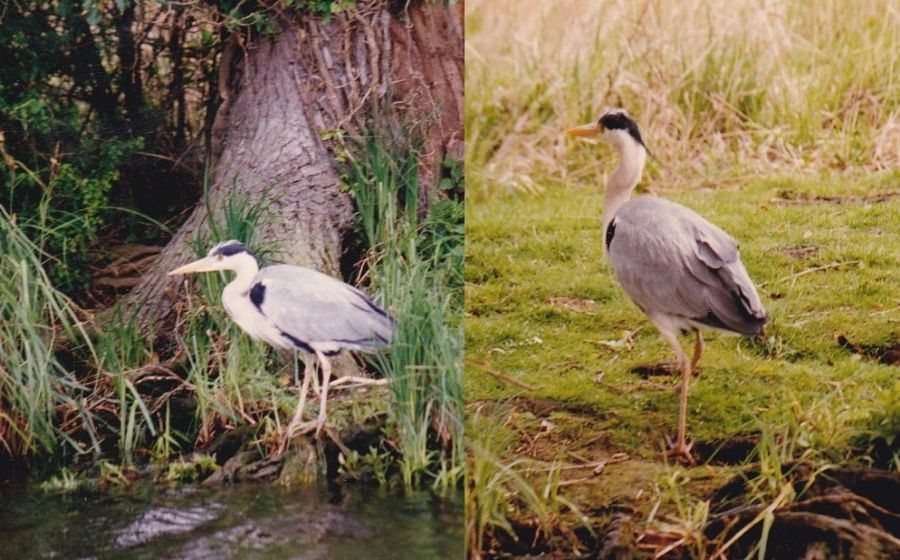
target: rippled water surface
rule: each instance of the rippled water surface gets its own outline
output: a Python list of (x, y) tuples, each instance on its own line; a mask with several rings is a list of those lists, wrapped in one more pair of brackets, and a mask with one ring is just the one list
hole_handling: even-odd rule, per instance
[(104, 494), (46, 495), (34, 488), (0, 486), (0, 558), (69, 558), (274, 559), (461, 559), (465, 556), (461, 500), (440, 499), (425, 493), (399, 498), (373, 489), (358, 488), (334, 490), (243, 484), (215, 489), (184, 487), (171, 489), (148, 487), (117, 495)]

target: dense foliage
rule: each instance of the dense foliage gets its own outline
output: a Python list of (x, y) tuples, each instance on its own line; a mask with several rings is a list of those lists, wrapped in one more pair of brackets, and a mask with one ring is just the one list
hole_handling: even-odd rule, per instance
[(24, 222), (54, 223), (42, 248), (54, 257), (50, 276), (62, 288), (75, 295), (87, 288), (90, 277), (84, 265), (103, 239), (146, 241), (155, 240), (161, 229), (147, 225), (172, 218), (199, 198), (204, 159), (218, 103), (218, 59), (229, 36), (273, 31), (277, 15), (304, 12), (326, 17), (355, 4), (355, 0), (312, 0), (173, 2), (122, 0), (53, 0), (4, 2), (0, 18), (0, 204)]
[(10, 2), (0, 14), (0, 98), (1, 204), (23, 221), (51, 225), (42, 248), (55, 258), (51, 276), (59, 286), (73, 293), (85, 289), (89, 278), (83, 264), (102, 236), (131, 240), (153, 238), (141, 227), (149, 218), (166, 219), (196, 198), (197, 189), (167, 189), (174, 181), (196, 185), (196, 154), (208, 123), (203, 120), (216, 107), (215, 58), (222, 40), (215, 27), (215, 10), (203, 10), (204, 19), (179, 7), (127, 1), (108, 3), (60, 0), (48, 2)]

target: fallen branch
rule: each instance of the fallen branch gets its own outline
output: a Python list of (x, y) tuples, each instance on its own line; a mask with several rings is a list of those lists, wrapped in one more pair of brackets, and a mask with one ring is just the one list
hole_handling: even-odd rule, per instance
[(381, 386), (388, 385), (389, 381), (386, 379), (376, 379), (354, 376), (343, 376), (329, 382), (329, 388), (352, 388), (362, 386)]
[(596, 475), (606, 465), (622, 462), (628, 459), (628, 455), (623, 453), (617, 453), (608, 459), (580, 464), (565, 464), (556, 466), (550, 465), (537, 468), (526, 468), (522, 471), (531, 472), (537, 471), (546, 472), (557, 470), (561, 471), (574, 470), (580, 470), (590, 468), (594, 470)]
[(467, 360), (468, 363), (476, 366), (484, 372), (501, 381), (515, 385), (529, 391), (535, 391), (533, 387), (506, 375), (500, 373), (492, 369), (486, 363), (473, 360)]
[(594, 480), (594, 476), (585, 477), (581, 478), (562, 481), (558, 483), (558, 487), (562, 488), (563, 487), (567, 487), (586, 482), (590, 482)]
[(140, 282), (141, 278), (139, 277), (123, 277), (119, 278), (113, 277), (102, 277), (94, 280), (94, 284), (98, 286), (110, 287), (115, 289), (132, 288)]
[[(844, 267), (845, 266), (855, 266), (859, 265), (863, 262), (859, 260), (836, 262), (811, 268), (786, 276), (775, 281), (776, 282), (782, 282), (788, 280), (795, 280), (803, 276), (814, 273), (826, 270)], [(764, 282), (759, 284), (759, 286), (763, 286), (769, 284), (769, 282)]]

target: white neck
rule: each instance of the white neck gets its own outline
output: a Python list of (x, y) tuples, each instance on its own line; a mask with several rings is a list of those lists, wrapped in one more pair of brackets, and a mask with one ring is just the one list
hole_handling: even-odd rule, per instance
[(631, 192), (640, 180), (646, 161), (647, 153), (645, 148), (625, 133), (620, 131), (608, 131), (607, 138), (619, 151), (621, 160), (618, 167), (609, 178), (606, 188), (604, 210), (604, 231), (620, 207), (629, 199)]
[(255, 277), (259, 270), (257, 261), (252, 255), (245, 253), (233, 256), (234, 264), (230, 269), (236, 273), (235, 278), (225, 287), (230, 292), (238, 292), (242, 293), (248, 291), (252, 286)]

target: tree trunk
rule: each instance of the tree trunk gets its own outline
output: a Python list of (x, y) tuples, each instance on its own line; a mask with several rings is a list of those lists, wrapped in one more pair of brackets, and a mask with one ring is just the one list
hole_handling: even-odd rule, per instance
[[(463, 87), (462, 2), (445, 9), (442, 2), (412, 2), (402, 11), (392, 12), (387, 0), (370, 0), (333, 17), (330, 22), (311, 18), (280, 20), (277, 36), (243, 42), (235, 35), (221, 58), (219, 86), (222, 101), (212, 129), (211, 184), (207, 201), (215, 214), (235, 187), (252, 203), (265, 197), (268, 208), (264, 229), (255, 234), (277, 248), (272, 260), (307, 266), (339, 277), (342, 240), (351, 223), (354, 210), (350, 197), (340, 189), (340, 177), (321, 131), (343, 129), (351, 136), (365, 130), (373, 108), (388, 111), (391, 123), (414, 123), (425, 145), (420, 164), (423, 201), (432, 200), (445, 153), (462, 159)], [(195, 258), (188, 242), (206, 232), (209, 208), (201, 200), (124, 303), (138, 306), (142, 325), (160, 324), (171, 317), (175, 304), (184, 296), (180, 279), (166, 276), (166, 272)]]

